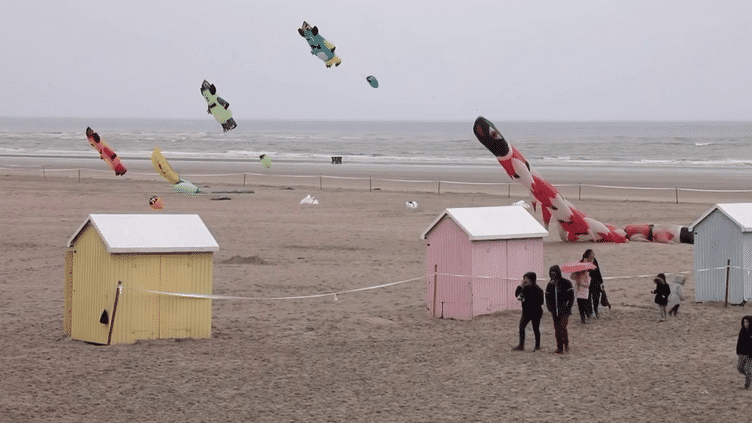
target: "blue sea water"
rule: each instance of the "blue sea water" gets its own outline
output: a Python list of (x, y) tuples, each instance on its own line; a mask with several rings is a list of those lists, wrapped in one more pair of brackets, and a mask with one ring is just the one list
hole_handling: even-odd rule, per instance
[[(473, 122), (445, 121), (240, 121), (236, 130), (224, 133), (218, 123), (209, 117), (204, 120), (183, 120), (46, 118), (40, 119), (0, 118), (0, 156), (19, 155), (73, 157), (96, 157), (97, 153), (90, 147), (83, 132), (89, 125), (123, 157), (148, 157), (155, 145), (172, 158), (203, 160), (256, 160), (260, 154), (267, 154), (276, 161), (322, 161), (338, 155), (349, 163), (447, 165), (497, 165), (491, 154), (477, 141), (472, 131)], [(752, 167), (752, 122), (507, 122), (496, 120), (494, 124), (510, 143), (516, 147), (530, 162), (542, 165), (631, 165), (742, 168)]]

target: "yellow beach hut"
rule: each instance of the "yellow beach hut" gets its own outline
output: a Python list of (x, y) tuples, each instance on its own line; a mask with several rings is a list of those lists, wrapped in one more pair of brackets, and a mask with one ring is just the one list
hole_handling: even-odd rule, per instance
[[(90, 214), (68, 240), (65, 258), (65, 290), (64, 332), (74, 339), (99, 344), (132, 343), (139, 339), (174, 338), (211, 338), (211, 299), (199, 297), (212, 294), (213, 270), (213, 253), (220, 250), (218, 244), (199, 216), (195, 214)], [(191, 296), (169, 295), (174, 293), (195, 295)]]

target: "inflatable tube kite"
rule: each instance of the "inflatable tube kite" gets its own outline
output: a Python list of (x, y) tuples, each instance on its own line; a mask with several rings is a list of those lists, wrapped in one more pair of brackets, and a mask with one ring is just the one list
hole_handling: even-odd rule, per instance
[(105, 141), (100, 138), (100, 136), (89, 127), (86, 128), (86, 135), (88, 140), (92, 147), (96, 149), (99, 154), (101, 159), (106, 162), (115, 173), (118, 176), (124, 175), (127, 171), (120, 159), (114, 151)]
[(199, 193), (199, 188), (190, 182), (179, 177), (178, 173), (174, 171), (162, 154), (159, 148), (155, 147), (152, 153), (151, 158), (153, 166), (158, 173), (173, 185), (173, 189), (177, 192), (187, 194)]
[(311, 54), (324, 61), (327, 68), (330, 68), (333, 64), (336, 68), (341, 64), (341, 60), (334, 52), (336, 48), (333, 44), (326, 40), (320, 35), (316, 26), (312, 27), (306, 22), (304, 21), (302, 25), (298, 30), (299, 34), (306, 39), (311, 49)]
[(629, 225), (623, 230), (610, 224), (605, 224), (588, 217), (561, 196), (558, 190), (530, 169), (530, 165), (518, 150), (508, 143), (491, 122), (479, 116), (474, 123), (474, 132), (479, 141), (494, 155), (509, 176), (527, 188), (540, 205), (544, 224), (548, 227), (552, 219), (556, 225), (561, 239), (567, 241), (593, 241), (622, 243), (632, 239), (636, 240), (669, 243), (681, 242), (686, 243), (693, 243), (693, 234), (685, 227), (674, 225)]
[(205, 80), (204, 80), (201, 87), (201, 92), (208, 105), (207, 113), (212, 114), (216, 121), (220, 123), (224, 132), (231, 130), (238, 126), (232, 117), (232, 113), (229, 107), (229, 103), (225, 100), (217, 95), (216, 87)]

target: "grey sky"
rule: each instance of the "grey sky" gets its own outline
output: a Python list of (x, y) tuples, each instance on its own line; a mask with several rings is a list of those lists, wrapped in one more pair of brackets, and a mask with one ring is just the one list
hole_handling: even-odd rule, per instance
[[(472, 120), (478, 115), (505, 120), (752, 120), (752, 1), (583, 1), (471, 1), (344, 1), (283, 0), (277, 1), (88, 2), (30, 1), (0, 2), (0, 74), (5, 86), (0, 104), (0, 116), (204, 118), (207, 110), (199, 89), (204, 78), (216, 85), (220, 95), (229, 102), (238, 122), (253, 119), (367, 119)], [(303, 20), (319, 27), (320, 33), (335, 44), (343, 65), (328, 70), (296, 32)], [(364, 78), (371, 73), (379, 79), (380, 88), (371, 88)]]

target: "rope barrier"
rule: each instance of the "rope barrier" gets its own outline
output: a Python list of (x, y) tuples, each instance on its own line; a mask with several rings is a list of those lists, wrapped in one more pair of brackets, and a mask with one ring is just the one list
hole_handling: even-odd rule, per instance
[(397, 285), (422, 279), (422, 276), (410, 279), (367, 287), (348, 290), (324, 293), (299, 296), (271, 297), (254, 297), (234, 296), (222, 295), (200, 294), (194, 294), (156, 291), (137, 288), (125, 287), (126, 289), (162, 295), (174, 296), (191, 298), (208, 299), (241, 300), (283, 300), (306, 299), (318, 298), (332, 296), (336, 301), (338, 295), (346, 294)]
[[(250, 300), (259, 301), (313, 299), (333, 296), (336, 302), (338, 295), (359, 292), (403, 284), (409, 282), (428, 279), (434, 276), (440, 276), (461, 277), (477, 279), (485, 279), (508, 280), (519, 281), (521, 278), (514, 278), (491, 276), (480, 276), (453, 274), (449, 273), (429, 272), (425, 276), (413, 278), (372, 286), (347, 290), (306, 295), (273, 297), (253, 297), (206, 294), (197, 294), (159, 291), (125, 286), (122, 288), (130, 290), (154, 294), (190, 298), (225, 300)], [(645, 274), (644, 275), (618, 276), (604, 277), (603, 280), (629, 279), (655, 277), (655, 274)], [(716, 270), (726, 270), (726, 265), (714, 268), (700, 269), (692, 271), (684, 271), (670, 272), (670, 274), (677, 274)], [(749, 271), (752, 270), (737, 266), (730, 267)], [(548, 279), (538, 279), (541, 281), (548, 281)]]

